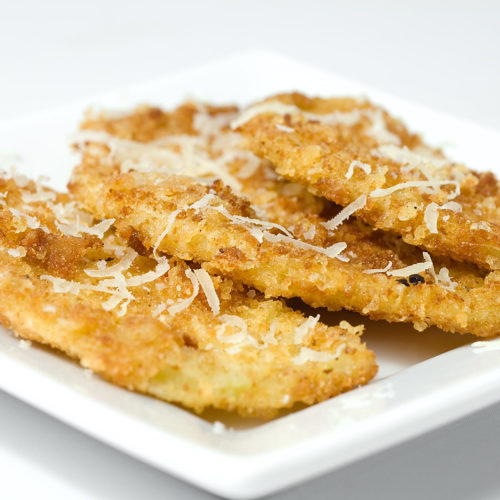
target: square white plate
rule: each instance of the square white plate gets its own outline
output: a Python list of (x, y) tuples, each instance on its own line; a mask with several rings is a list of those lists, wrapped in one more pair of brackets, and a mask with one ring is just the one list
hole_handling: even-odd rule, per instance
[[(415, 436), (500, 400), (500, 339), (472, 346), (473, 337), (448, 334), (432, 329), (418, 334), (410, 326), (371, 322), (354, 314), (343, 313), (325, 314), (321, 317), (330, 322), (344, 317), (355, 323), (365, 322), (368, 331), (364, 339), (376, 353), (380, 368), (379, 375), (371, 384), (318, 405), (289, 414), (270, 422), (245, 421), (221, 412), (207, 413), (201, 418), (181, 408), (115, 387), (94, 376), (90, 377), (75, 363), (40, 346), (27, 347), (5, 329), (0, 336), (0, 388), (87, 433), (148, 463), (215, 493), (236, 498), (253, 498), (293, 485)], [(413, 130), (424, 131), (426, 140), (445, 147), (450, 155), (467, 163), (474, 168), (500, 171), (497, 150), (500, 133), (422, 107), (274, 54), (263, 52), (252, 52), (181, 72), (150, 83), (121, 90), (48, 112), (0, 124), (0, 164), (18, 163), (19, 170), (30, 175), (50, 175), (54, 187), (63, 189), (75, 160), (68, 148), (68, 136), (75, 131), (85, 109), (92, 105), (105, 108), (129, 108), (143, 102), (171, 107), (187, 97), (222, 103), (235, 102), (242, 104), (275, 92), (298, 89), (307, 93), (329, 95), (365, 95), (402, 117)], [(211, 425), (214, 420), (221, 420), (227, 427)]]

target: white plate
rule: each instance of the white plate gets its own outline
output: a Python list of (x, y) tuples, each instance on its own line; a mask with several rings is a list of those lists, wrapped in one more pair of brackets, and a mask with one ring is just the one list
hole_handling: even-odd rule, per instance
[[(117, 388), (94, 376), (90, 378), (73, 362), (39, 346), (26, 347), (5, 330), (0, 334), (0, 384), (1, 388), (83, 431), (148, 463), (215, 493), (236, 498), (250, 498), (264, 495), (326, 472), (410, 438), (500, 400), (500, 339), (472, 347), (473, 337), (447, 334), (433, 329), (417, 334), (410, 326), (371, 322), (354, 314), (338, 313), (322, 315), (330, 322), (345, 316), (354, 323), (365, 322), (368, 330), (365, 341), (376, 352), (381, 372), (371, 384), (318, 405), (292, 413), (270, 422), (245, 421), (221, 412), (208, 413), (201, 418), (181, 408)], [(355, 82), (349, 81), (273, 54), (256, 52), (187, 70), (144, 85), (129, 88), (45, 113), (0, 124), (0, 161), (11, 162), (15, 153), (20, 155), (20, 170), (31, 175), (49, 175), (55, 187), (63, 189), (75, 160), (68, 151), (67, 138), (75, 130), (84, 110), (91, 104), (107, 108), (131, 107), (145, 102), (171, 107), (188, 96), (222, 103), (231, 101), (243, 104), (274, 92), (297, 89), (308, 93), (366, 95), (402, 117), (414, 130), (425, 131), (425, 137), (435, 144), (446, 145), (448, 153), (475, 168), (499, 171), (497, 146), (500, 142), (500, 133), (404, 101)], [(226, 430), (211, 424), (215, 419), (226, 423)]]

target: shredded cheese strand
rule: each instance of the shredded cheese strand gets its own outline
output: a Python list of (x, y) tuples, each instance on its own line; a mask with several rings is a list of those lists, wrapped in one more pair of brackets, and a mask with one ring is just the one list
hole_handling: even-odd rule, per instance
[(382, 269), (372, 269), (364, 270), (363, 273), (365, 274), (369, 274), (384, 273), (388, 271), (388, 270), (392, 268), (393, 262), (391, 261), (389, 261), (387, 265)]
[(322, 352), (311, 349), (307, 347), (301, 347), (300, 351), (298, 355), (292, 358), (292, 362), (297, 365), (302, 365), (308, 362), (325, 363), (333, 360), (338, 359), (342, 352), (345, 350), (346, 346), (345, 344), (341, 344), (336, 350), (335, 354), (331, 354), (326, 352)]
[(336, 216), (329, 221), (322, 223), (322, 224), (327, 230), (332, 231), (336, 229), (344, 222), (355, 212), (365, 207), (367, 200), (366, 195), (361, 195), (354, 201), (341, 210)]
[(310, 331), (314, 329), (320, 318), (319, 313), (315, 317), (309, 316), (302, 324), (295, 328), (294, 337), (294, 344), (301, 344), (306, 336)]
[(213, 314), (216, 316), (220, 314), (220, 302), (217, 294), (214, 287), (212, 279), (206, 270), (201, 268), (193, 271), (206, 297)]
[(434, 202), (431, 202), (426, 208), (424, 214), (424, 220), (430, 233), (437, 234), (438, 232), (437, 224), (439, 216), (438, 210), (450, 210), (457, 213), (462, 211), (462, 207), (458, 202), (450, 201), (441, 206)]
[(348, 126), (352, 126), (356, 124), (360, 121), (362, 115), (373, 110), (356, 109), (346, 112), (336, 112), (325, 114), (320, 114), (307, 112), (294, 105), (290, 105), (274, 100), (261, 103), (251, 106), (242, 112), (236, 119), (231, 122), (231, 129), (237, 129), (258, 115), (265, 113), (271, 113), (283, 116), (288, 114), (291, 115), (300, 115), (309, 120), (318, 121), (325, 124), (336, 125), (342, 124)]
[(451, 180), (435, 181), (410, 181), (397, 184), (388, 188), (381, 188), (373, 190), (370, 194), (370, 197), (373, 198), (381, 197), (389, 195), (399, 190), (416, 187), (418, 188), (425, 187), (437, 187), (450, 184), (455, 186), (455, 192), (449, 194), (449, 200), (457, 197), (460, 193), (460, 185), (457, 181)]
[(271, 233), (265, 232), (263, 238), (271, 242), (276, 242), (289, 243), (295, 246), (300, 249), (307, 250), (311, 250), (316, 252), (321, 253), (331, 258), (341, 258), (340, 254), (348, 245), (344, 242), (339, 242), (332, 245), (326, 248), (319, 247), (296, 239), (291, 238), (285, 235), (279, 234), (276, 235)]
[(387, 272), (388, 275), (396, 277), (404, 277), (409, 276), (413, 274), (418, 274), (424, 271), (431, 269), (433, 263), (429, 263), (425, 257), (426, 252), (424, 252), (424, 258), (425, 262), (421, 263), (414, 264), (403, 268), (390, 271)]
[(346, 173), (345, 178), (349, 180), (352, 176), (354, 172), (354, 168), (357, 167), (361, 169), (368, 175), (370, 174), (372, 170), (371, 165), (367, 164), (368, 163), (363, 163), (357, 160), (353, 160), (350, 164)]
[(190, 306), (198, 294), (199, 292), (199, 283), (197, 278), (195, 274), (191, 269), (187, 269), (185, 273), (186, 277), (188, 277), (192, 284), (193, 288), (192, 294), (188, 297), (179, 301), (175, 304), (167, 308), (168, 313), (173, 316)]

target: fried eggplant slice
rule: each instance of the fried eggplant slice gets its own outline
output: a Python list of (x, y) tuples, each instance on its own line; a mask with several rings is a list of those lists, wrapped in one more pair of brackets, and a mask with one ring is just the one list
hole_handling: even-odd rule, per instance
[(500, 198), (499, 183), (492, 173), (477, 173), (462, 165), (450, 162), (441, 153), (426, 146), (417, 135), (410, 134), (402, 123), (369, 102), (346, 98), (321, 99), (309, 97), (297, 93), (274, 96), (247, 109), (233, 123), (247, 138), (249, 148), (258, 155), (271, 161), (279, 174), (292, 181), (307, 185), (313, 193), (345, 206), (356, 203), (356, 216), (374, 227), (401, 235), (404, 241), (458, 261), (472, 262), (486, 269), (500, 269)]
[[(493, 337), (500, 333), (499, 274), (479, 270), (473, 265), (457, 264), (445, 259), (434, 259), (435, 270), (430, 256), (423, 262), (422, 252), (386, 232), (373, 230), (359, 220), (348, 219), (332, 232), (324, 227), (339, 209), (325, 199), (315, 197), (302, 186), (278, 178), (268, 162), (239, 154), (238, 148), (241, 138), (228, 130), (228, 123), (237, 115), (226, 108), (205, 110), (188, 103), (171, 113), (145, 107), (119, 119), (95, 118), (84, 123), (84, 129), (94, 129), (78, 138), (84, 154), (82, 162), (74, 171), (70, 188), (83, 207), (101, 217), (115, 217), (117, 226), (126, 238), (132, 233), (146, 248), (157, 249), (202, 263), (205, 268), (258, 288), (268, 296), (299, 297), (311, 306), (353, 310), (377, 319), (412, 322), (418, 330), (435, 324), (444, 330)], [(223, 175), (231, 175), (242, 196), (236, 196), (219, 182), (211, 183), (210, 177), (219, 174), (222, 166)], [(190, 172), (194, 165), (203, 165), (206, 175), (200, 178), (171, 173), (178, 170)], [(335, 249), (337, 245), (348, 245), (338, 260), (324, 249)], [(285, 226), (293, 233), (294, 239), (275, 229), (269, 222)], [(170, 123), (168, 130), (161, 123)]]
[(281, 300), (269, 300), (224, 278), (210, 276), (205, 270), (189, 267), (184, 261), (164, 256), (154, 259), (130, 234), (130, 244), (113, 234), (110, 219), (94, 224), (87, 214), (78, 211), (69, 197), (27, 181), (21, 188), (14, 179), (0, 179), (0, 321), (20, 337), (50, 345), (79, 360), (81, 364), (118, 385), (186, 406), (198, 412), (207, 407), (234, 410), (245, 416), (272, 417), (280, 408), (288, 408), (298, 402), (313, 404), (368, 382), (377, 371), (373, 353), (360, 341), (361, 326), (353, 327), (346, 322), (330, 327), (290, 309)]

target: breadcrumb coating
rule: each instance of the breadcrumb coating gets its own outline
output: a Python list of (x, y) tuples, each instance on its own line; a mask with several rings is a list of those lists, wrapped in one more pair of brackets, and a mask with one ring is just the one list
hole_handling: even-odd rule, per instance
[[(246, 138), (248, 147), (256, 154), (271, 161), (279, 174), (288, 179), (308, 186), (311, 191), (343, 206), (348, 205), (361, 196), (366, 196), (366, 205), (356, 212), (356, 216), (376, 228), (400, 234), (405, 242), (428, 250), (434, 254), (472, 263), (487, 269), (500, 269), (500, 196), (499, 183), (491, 172), (479, 173), (447, 160), (441, 153), (426, 146), (417, 135), (410, 133), (400, 121), (392, 117), (384, 110), (366, 101), (344, 98), (320, 99), (293, 93), (273, 96), (249, 109), (235, 123)], [(426, 211), (435, 211), (451, 200), (460, 205), (460, 210), (442, 209), (435, 228), (427, 222)], [(416, 183), (396, 190), (393, 187), (407, 182)], [(364, 164), (368, 170), (357, 168)]]
[[(435, 257), (436, 274), (445, 267), (451, 279), (436, 279), (431, 268), (415, 277), (401, 278), (372, 270), (385, 269), (390, 262), (392, 272), (423, 261), (422, 252), (389, 233), (375, 230), (356, 219), (349, 219), (332, 232), (323, 225), (340, 210), (329, 201), (313, 196), (302, 186), (278, 178), (267, 160), (258, 162), (249, 175), (240, 158), (227, 162), (227, 171), (239, 184), (239, 196), (219, 181), (214, 182), (175, 173), (170, 169), (162, 170), (161, 160), (151, 162), (159, 147), (181, 151), (187, 137), (197, 138), (200, 133), (193, 125), (200, 111), (198, 106), (186, 104), (170, 114), (154, 108), (144, 108), (117, 120), (104, 117), (85, 122), (83, 128), (103, 131), (127, 143), (110, 145), (109, 140), (86, 140), (81, 143), (83, 154), (82, 162), (75, 170), (69, 187), (82, 206), (101, 217), (114, 217), (121, 234), (127, 237), (133, 233), (147, 250), (156, 249), (201, 263), (210, 272), (226, 275), (237, 281), (253, 286), (269, 296), (298, 297), (314, 307), (327, 307), (332, 310), (350, 309), (377, 319), (412, 322), (418, 330), (434, 324), (444, 330), (486, 336), (500, 334), (499, 297), (499, 279), (496, 273), (482, 272), (472, 265), (459, 264)], [(324, 249), (345, 241), (347, 247), (342, 254), (348, 258), (348, 262), (329, 257), (313, 249), (300, 248), (288, 241), (270, 241), (255, 231), (256, 226), (235, 223), (234, 217), (259, 218), (287, 227), (301, 241)], [(214, 143), (228, 143), (220, 137), (230, 133), (226, 126), (211, 132), (208, 143), (202, 146), (208, 156), (224, 155), (214, 151)], [(203, 209), (187, 208), (208, 197), (211, 201)], [(135, 162), (130, 169), (123, 167), (132, 156)], [(214, 208), (223, 207), (233, 220)], [(217, 107), (208, 112), (218, 117)], [(234, 143), (239, 145), (241, 138), (236, 136)], [(145, 148), (137, 154), (136, 145)], [(229, 107), (219, 112), (227, 115)]]
[[(131, 233), (134, 250), (110, 228), (102, 238), (85, 232), (96, 230), (96, 221), (76, 209), (71, 199), (30, 182), (20, 188), (14, 179), (0, 179), (0, 321), (22, 338), (37, 341), (57, 348), (106, 379), (120, 386), (180, 404), (199, 412), (208, 407), (237, 411), (244, 416), (272, 417), (280, 408), (290, 408), (297, 402), (312, 404), (368, 382), (377, 372), (374, 356), (360, 340), (361, 326), (353, 327), (345, 321), (334, 327), (311, 321), (278, 300), (267, 300), (228, 279), (205, 275), (212, 284), (220, 310), (216, 315), (203, 288), (211, 285), (193, 278), (201, 271), (176, 258), (147, 256)], [(39, 201), (25, 201), (31, 196)], [(80, 226), (74, 226), (78, 216)]]

